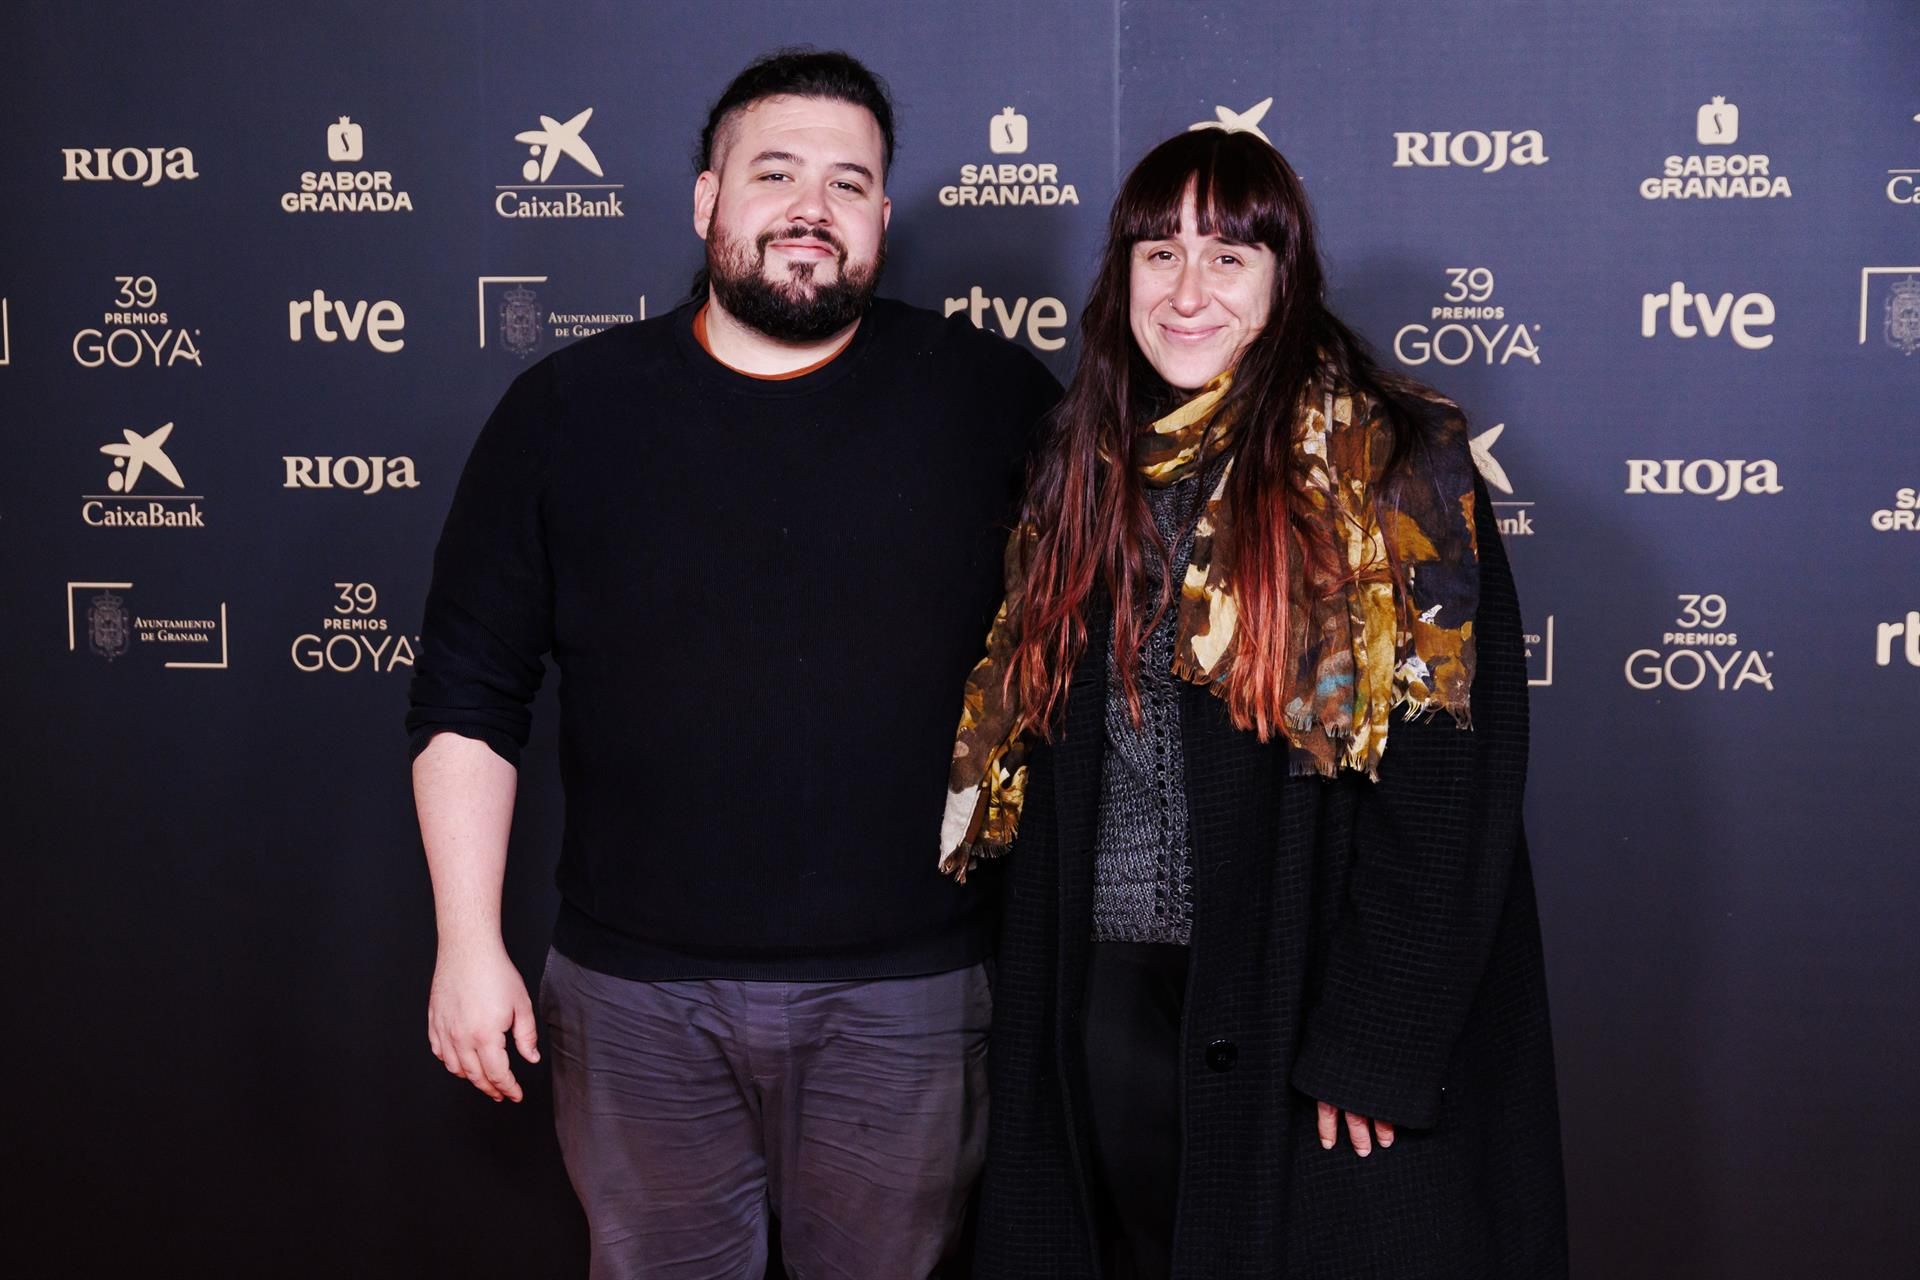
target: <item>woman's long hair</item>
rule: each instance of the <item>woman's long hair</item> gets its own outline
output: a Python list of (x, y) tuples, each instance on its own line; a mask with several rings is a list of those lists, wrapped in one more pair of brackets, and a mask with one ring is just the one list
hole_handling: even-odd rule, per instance
[[(1266, 740), (1282, 722), (1295, 659), (1289, 642), (1307, 561), (1329, 571), (1336, 549), (1304, 534), (1290, 459), (1297, 408), (1310, 383), (1325, 378), (1384, 400), (1393, 436), (1388, 472), (1422, 439), (1425, 420), (1405, 381), (1379, 369), (1360, 338), (1329, 311), (1309, 205), (1298, 179), (1280, 153), (1251, 133), (1206, 129), (1179, 134), (1155, 147), (1132, 169), (1116, 198), (1097, 275), (1081, 318), (1082, 354), (1029, 479), (1024, 517), (1039, 533), (1027, 549), (1018, 643), (1007, 679), (1019, 698), (1023, 724), (1048, 735), (1065, 702), (1071, 671), (1088, 642), (1087, 614), (1098, 582), (1112, 601), (1115, 671), (1136, 719), (1140, 715), (1136, 675), (1141, 645), (1178, 588), (1167, 581), (1171, 550), (1154, 526), (1132, 458), (1134, 437), (1184, 398), (1157, 375), (1137, 347), (1129, 322), (1131, 256), (1137, 242), (1176, 236), (1185, 192), (1192, 184), (1200, 233), (1267, 247), (1275, 254), (1274, 292), (1266, 325), (1242, 352), (1220, 414), (1234, 414), (1236, 442), (1226, 501), (1233, 516), (1231, 558), (1238, 621), (1226, 692), (1232, 722)], [(1156, 576), (1158, 604), (1149, 612), (1142, 606)], [(1147, 555), (1160, 560), (1161, 573), (1148, 574)]]

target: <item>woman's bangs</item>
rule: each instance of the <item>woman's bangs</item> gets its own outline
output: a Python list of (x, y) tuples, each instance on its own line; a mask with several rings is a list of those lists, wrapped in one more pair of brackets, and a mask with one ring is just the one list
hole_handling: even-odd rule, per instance
[(1277, 250), (1285, 244), (1285, 222), (1270, 182), (1264, 183), (1260, 179), (1272, 176), (1243, 165), (1212, 166), (1196, 189), (1196, 207), (1199, 233), (1247, 245), (1265, 245)]
[(1272, 175), (1264, 166), (1219, 162), (1222, 139), (1188, 135), (1171, 139), (1142, 161), (1132, 174), (1116, 206), (1112, 237), (1116, 243), (1130, 246), (1142, 241), (1170, 239), (1178, 234), (1183, 201), (1190, 186), (1196, 192), (1197, 232), (1245, 244), (1264, 244), (1278, 249), (1286, 240), (1286, 221)]

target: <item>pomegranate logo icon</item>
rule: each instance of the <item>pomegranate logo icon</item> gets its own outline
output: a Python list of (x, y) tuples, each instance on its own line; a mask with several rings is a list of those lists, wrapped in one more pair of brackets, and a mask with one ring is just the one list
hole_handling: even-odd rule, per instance
[(1701, 106), (1697, 114), (1697, 140), (1704, 145), (1730, 145), (1738, 139), (1739, 109), (1737, 105), (1729, 103), (1721, 96), (1714, 96), (1710, 102)]
[(363, 135), (361, 126), (352, 122), (348, 116), (341, 116), (336, 124), (329, 126), (327, 133), (328, 156), (330, 161), (351, 163), (361, 160), (363, 156)]

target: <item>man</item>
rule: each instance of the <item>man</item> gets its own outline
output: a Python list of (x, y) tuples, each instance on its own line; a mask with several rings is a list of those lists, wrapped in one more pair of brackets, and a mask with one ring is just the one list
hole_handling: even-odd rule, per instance
[(882, 85), (850, 56), (802, 51), (765, 57), (742, 72), (710, 111), (694, 191), (694, 227), (706, 242), (705, 289), (671, 315), (614, 329), (557, 352), (518, 378), (480, 433), (438, 546), (410, 718), (417, 808), (435, 893), (439, 946), (428, 1017), (432, 1051), (492, 1099), (522, 1099), (503, 1041), (539, 1061), (532, 1004), (499, 932), (499, 903), (515, 784), (545, 653), (561, 672), (560, 760), (568, 810), (557, 882), (563, 899), (540, 995), (562, 1152), (590, 1223), (594, 1277), (756, 1277), (765, 1269), (767, 1213), (778, 1215), (787, 1263), (806, 1277), (923, 1277), (951, 1247), (983, 1151), (991, 885), (946, 883), (920, 857), (945, 791), (954, 698), (997, 602), (998, 566), (1019, 457), (1058, 386), (1033, 357), (964, 323), (873, 296), (885, 257), (893, 113)]

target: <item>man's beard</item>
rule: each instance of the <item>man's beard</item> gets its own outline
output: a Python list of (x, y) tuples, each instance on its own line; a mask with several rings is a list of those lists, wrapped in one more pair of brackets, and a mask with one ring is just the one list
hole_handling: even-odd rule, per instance
[[(715, 298), (732, 317), (780, 342), (801, 343), (822, 340), (847, 328), (862, 316), (872, 300), (885, 260), (884, 234), (868, 268), (849, 270), (846, 249), (823, 228), (794, 227), (761, 233), (750, 252), (744, 242), (728, 237), (716, 221), (707, 237), (706, 254), (709, 281)], [(832, 283), (813, 283), (817, 262), (789, 263), (786, 281), (769, 281), (765, 269), (767, 247), (775, 241), (819, 239), (834, 249), (837, 269)]]

